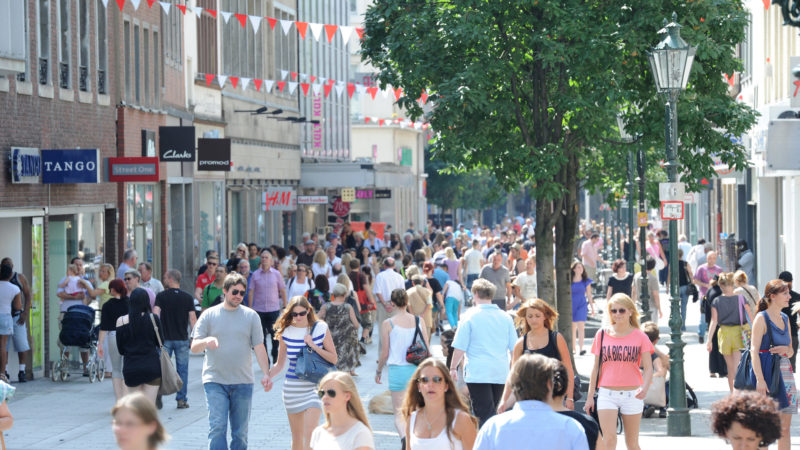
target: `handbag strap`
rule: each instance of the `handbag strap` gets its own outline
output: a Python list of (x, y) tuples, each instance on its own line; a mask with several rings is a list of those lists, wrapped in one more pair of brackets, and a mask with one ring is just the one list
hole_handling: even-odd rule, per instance
[(418, 316), (415, 316), (415, 331), (414, 335), (412, 339), (412, 344), (416, 342), (417, 338), (420, 334), (419, 324), (419, 320), (420, 320)]
[[(744, 298), (742, 295), (738, 295), (738, 303), (739, 323), (740, 326), (744, 325), (743, 320), (743, 310)], [(749, 323), (749, 319), (748, 317), (748, 321)]]
[(599, 384), (600, 374), (602, 366), (603, 343), (603, 342), (605, 331), (606, 330), (601, 330), (600, 333), (601, 333), (600, 338), (600, 351), (598, 357), (599, 360), (598, 365), (598, 369), (596, 379), (595, 391), (596, 393), (599, 388)]
[[(319, 321), (316, 321), (312, 326), (310, 331), (309, 333), (311, 336), (313, 341), (314, 336), (313, 334), (316, 327)], [(311, 348), (310, 346), (306, 344), (306, 345), (309, 349)]]
[(160, 335), (158, 326), (157, 325), (154, 318), (154, 314), (149, 314), (151, 321), (153, 325), (159, 346), (159, 348), (162, 348), (163, 346)]

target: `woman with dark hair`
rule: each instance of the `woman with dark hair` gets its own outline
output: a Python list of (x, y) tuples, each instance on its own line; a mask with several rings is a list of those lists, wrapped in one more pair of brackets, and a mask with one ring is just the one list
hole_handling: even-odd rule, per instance
[[(716, 329), (713, 334), (709, 333), (708, 341), (713, 345), (709, 353), (709, 369), (710, 377), (728, 377), (728, 367), (724, 357), (720, 352), (718, 337), (719, 329)], [(718, 284), (719, 276), (717, 273), (710, 282), (710, 287), (706, 293), (701, 306), (705, 311), (705, 319), (709, 328), (712, 316), (711, 306), (716, 298), (722, 295), (722, 287)]]
[(612, 264), (612, 270), (614, 275), (609, 278), (606, 299), (608, 302), (612, 295), (619, 293), (623, 293), (634, 299), (637, 298), (636, 292), (636, 288), (633, 282), (635, 276), (627, 271), (626, 261), (622, 259), (617, 259)]
[(579, 350), (581, 356), (587, 352), (584, 349), (585, 325), (588, 315), (588, 307), (591, 306), (591, 314), (594, 315), (594, 302), (592, 297), (591, 288), (593, 280), (588, 277), (585, 268), (581, 262), (575, 260), (570, 267), (571, 292), (572, 302), (572, 338), (574, 343), (577, 338), (577, 344), (573, 347)]
[(126, 295), (127, 289), (123, 280), (117, 278), (109, 282), (108, 287), (111, 298), (103, 304), (101, 311), (101, 317), (97, 348), (99, 358), (104, 358), (104, 354), (107, 350), (111, 364), (105, 370), (110, 371), (115, 394), (117, 401), (128, 393), (124, 384), (122, 368), (122, 358), (117, 347), (116, 334), (116, 325), (119, 318), (128, 314), (129, 310), (128, 300)]
[(553, 375), (553, 388), (552, 397), (548, 404), (554, 411), (572, 418), (579, 422), (582, 426), (585, 432), (590, 450), (594, 450), (597, 448), (603, 449), (604, 447), (599, 425), (592, 417), (584, 413), (567, 409), (564, 405), (564, 397), (567, 393), (567, 389), (571, 379), (567, 369), (564, 364), (558, 364)]
[[(766, 286), (764, 296), (758, 303), (758, 312), (753, 322), (750, 352), (753, 357), (751, 376), (756, 382), (755, 386), (758, 393), (768, 395), (778, 402), (781, 421), (781, 434), (778, 443), (778, 450), (787, 450), (791, 447), (790, 437), (791, 417), (798, 412), (798, 395), (792, 370), (789, 360), (793, 353), (791, 332), (788, 316), (780, 311), (789, 306), (790, 294), (788, 285), (783, 280), (771, 280)], [(768, 391), (768, 380), (772, 380), (777, 370), (780, 374), (778, 386), (772, 393)]]
[(136, 288), (130, 293), (129, 313), (118, 318), (116, 322), (116, 340), (118, 348), (123, 360), (122, 372), (124, 381), (129, 391), (140, 391), (155, 403), (161, 380), (160, 353), (158, 332), (162, 342), (164, 340), (159, 317), (152, 314), (148, 292), (141, 288)]
[(477, 433), (477, 419), (471, 415), (444, 363), (434, 358), (427, 358), (418, 366), (406, 388), (401, 412), (406, 421), (407, 450), (422, 450), (451, 449), (455, 450), (472, 449)]
[(781, 422), (775, 401), (760, 393), (745, 390), (739, 391), (712, 404), (711, 409), (711, 428), (714, 433), (728, 442), (735, 450), (756, 450), (767, 447), (780, 438), (781, 434)]
[(425, 262), (422, 267), (423, 273), (428, 283), (428, 287), (433, 291), (432, 302), (433, 306), (432, 313), (433, 318), (431, 327), (429, 331), (432, 334), (439, 331), (438, 325), (439, 323), (439, 312), (445, 310), (445, 308), (442, 294), (443, 290), (443, 287), (439, 281), (434, 277), (434, 265), (430, 262)]
[(306, 297), (316, 311), (314, 312), (319, 312), (322, 307), (330, 301), (330, 291), (328, 278), (323, 274), (319, 274), (314, 278), (313, 287), (306, 292)]

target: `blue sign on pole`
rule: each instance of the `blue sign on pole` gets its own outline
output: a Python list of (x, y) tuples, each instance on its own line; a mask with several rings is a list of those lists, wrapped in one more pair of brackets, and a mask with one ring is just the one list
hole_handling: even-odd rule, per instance
[(96, 149), (76, 149), (56, 150), (41, 150), (42, 178), (42, 184), (100, 183), (100, 176), (99, 151)]

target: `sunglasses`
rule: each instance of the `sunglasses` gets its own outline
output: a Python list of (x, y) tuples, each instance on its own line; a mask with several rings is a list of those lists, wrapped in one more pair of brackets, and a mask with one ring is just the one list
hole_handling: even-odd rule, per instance
[(444, 378), (440, 376), (427, 377), (423, 376), (424, 377), (419, 377), (417, 380), (419, 384), (430, 384), (428, 383), (441, 384), (444, 380)]
[(337, 394), (335, 390), (331, 389), (324, 390), (323, 388), (323, 390), (319, 390), (318, 393), (317, 393), (320, 399), (324, 397), (327, 393), (327, 396), (331, 398), (335, 398)]
[(129, 277), (125, 277), (124, 280), (126, 281), (130, 281), (134, 279), (135, 278)]
[(208, 264), (207, 262), (207, 266), (215, 266), (219, 265), (217, 263), (213, 263), (209, 262)]
[(307, 313), (307, 311), (305, 309), (304, 311), (298, 312), (292, 312), (288, 314), (292, 317), (302, 317), (306, 315)]
[(618, 309), (610, 309), (610, 313), (613, 314), (622, 314), (626, 313), (627, 310), (625, 308), (622, 308)]
[(242, 296), (245, 294), (246, 290), (232, 289), (231, 292), (231, 294), (235, 296), (242, 295)]

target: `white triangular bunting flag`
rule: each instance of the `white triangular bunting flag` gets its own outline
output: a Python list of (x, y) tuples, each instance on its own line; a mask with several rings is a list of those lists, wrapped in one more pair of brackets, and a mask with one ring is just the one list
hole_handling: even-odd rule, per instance
[(259, 16), (250, 15), (249, 18), (252, 25), (254, 29), (254, 32), (257, 33), (259, 29), (259, 28), (262, 18)]
[(105, 8), (107, 8), (108, 0), (101, 0)]
[(341, 35), (342, 40), (345, 46), (348, 45), (350, 37), (351, 36), (353, 31), (354, 31), (354, 27), (348, 26), (340, 26), (339, 28)]
[(303, 73), (299, 73), (299, 74), (301, 81), (307, 81), (308, 79), (308, 74)]
[(218, 80), (221, 88), (224, 88), (226, 80), (227, 80), (228, 76), (226, 75), (217, 75)]
[(139, 5), (141, 1), (142, 0), (130, 0), (132, 4), (133, 5), (135, 10), (138, 10)]
[(421, 122), (415, 122), (414, 124), (414, 128), (418, 130), (420, 129), (422, 125)]
[(203, 8), (198, 6), (195, 6), (191, 8), (193, 9), (193, 10), (196, 15), (197, 18), (200, 19), (203, 11)]
[(166, 14), (168, 15), (170, 11), (170, 3), (161, 1), (159, 1), (160, 6), (161, 6), (165, 13)]
[(338, 97), (341, 97), (344, 90), (344, 85), (342, 84), (338, 84), (334, 86)]
[(357, 83), (356, 88), (357, 93), (362, 94), (364, 94), (366, 91), (366, 86), (362, 84), (358, 84)]
[(281, 26), (284, 32), (287, 36), (294, 22), (290, 20), (281, 20)]
[(317, 23), (309, 23), (309, 27), (311, 30), (315, 41), (319, 41), (319, 38), (322, 30), (323, 24)]
[(266, 93), (270, 93), (272, 91), (274, 83), (274, 80), (264, 80), (265, 90), (266, 88)]
[(222, 15), (225, 23), (227, 24), (232, 14), (231, 12), (223, 11), (219, 11)]
[(375, 116), (374, 116), (370, 118), (373, 123), (377, 123), (379, 122), (379, 118)]
[(288, 82), (289, 92), (290, 96), (291, 94), (292, 96), (297, 88), (298, 84), (297, 82)]
[(401, 128), (405, 128), (406, 124), (406, 122), (401, 120), (399, 124)]
[(288, 70), (281, 70), (281, 80), (285, 80), (288, 75)]
[(316, 84), (316, 83), (312, 85), (312, 88), (315, 95), (319, 95), (321, 91), (322, 87), (322, 85), (320, 84)]
[(242, 87), (242, 90), (246, 90), (251, 80), (251, 78), (241, 77), (240, 79)]
[(320, 83), (325, 84), (325, 83), (327, 80), (327, 78), (325, 77), (319, 77), (319, 79)]

